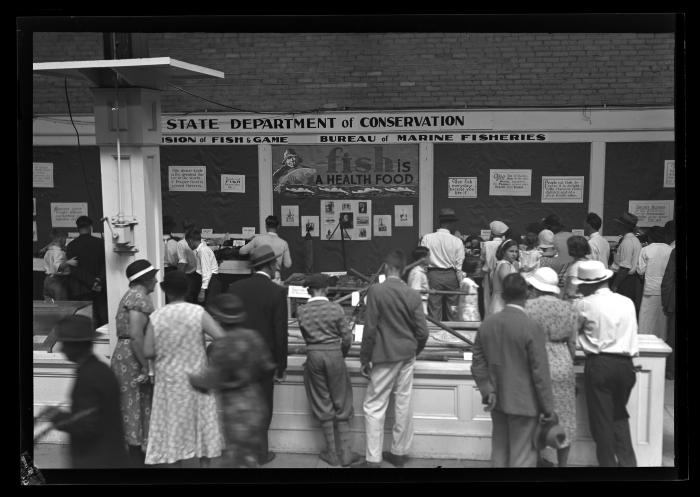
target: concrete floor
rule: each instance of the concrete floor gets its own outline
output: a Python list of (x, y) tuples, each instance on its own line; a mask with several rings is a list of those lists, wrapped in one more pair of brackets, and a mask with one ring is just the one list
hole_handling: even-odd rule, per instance
[[(662, 467), (674, 467), (674, 382), (667, 379), (665, 389), (663, 449)], [(34, 464), (39, 469), (63, 469), (68, 468), (68, 446), (63, 444), (39, 443), (34, 446)], [(317, 454), (277, 453), (277, 457), (270, 463), (262, 468), (332, 468), (328, 464), (318, 458)], [(486, 468), (490, 466), (489, 461), (450, 459), (427, 459), (411, 458), (404, 468)], [(193, 459), (183, 462), (183, 468), (198, 468), (197, 461)], [(220, 467), (220, 459), (213, 459), (211, 468)], [(381, 467), (394, 468), (390, 463), (383, 462)]]

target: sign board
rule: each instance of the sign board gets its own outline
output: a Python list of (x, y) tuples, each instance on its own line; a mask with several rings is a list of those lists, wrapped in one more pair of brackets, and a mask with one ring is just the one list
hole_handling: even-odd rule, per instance
[(86, 202), (74, 203), (52, 203), (50, 204), (51, 208), (51, 225), (55, 228), (60, 227), (71, 228), (75, 228), (77, 218), (81, 216), (88, 216), (88, 206)]
[(206, 191), (206, 166), (168, 166), (169, 180), (169, 191)]
[(221, 174), (221, 192), (240, 193), (245, 193), (245, 175)]
[(664, 163), (664, 179), (663, 188), (675, 188), (675, 160), (666, 160)]
[(674, 200), (629, 200), (629, 212), (637, 216), (638, 220), (637, 227), (663, 226), (667, 222), (674, 218)]
[(33, 162), (33, 188), (54, 188), (53, 171), (53, 163)]
[(489, 195), (494, 196), (531, 196), (531, 183), (532, 169), (490, 169), (490, 176)]
[(541, 203), (583, 203), (584, 176), (542, 176), (542, 184)]
[(480, 236), (483, 241), (489, 241), (491, 238), (491, 230), (489, 229), (485, 229), (487, 230), (480, 230)]
[(288, 298), (302, 298), (307, 299), (311, 297), (306, 288), (307, 287), (295, 285), (288, 285)]
[(307, 228), (311, 237), (319, 237), (320, 235), (319, 216), (301, 216), (301, 221), (300, 225), (301, 229), (301, 236), (304, 237), (307, 232)]
[(477, 198), (477, 177), (448, 177), (448, 198)]
[(255, 234), (255, 227), (242, 227), (242, 235), (247, 238), (249, 237), (253, 237)]

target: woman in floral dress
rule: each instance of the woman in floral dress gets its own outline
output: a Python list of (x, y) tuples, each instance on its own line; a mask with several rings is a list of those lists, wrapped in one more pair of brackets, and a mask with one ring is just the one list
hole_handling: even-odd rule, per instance
[(526, 302), (525, 310), (528, 315), (539, 324), (547, 338), (546, 347), (549, 363), (555, 411), (566, 434), (566, 441), (563, 447), (557, 450), (558, 467), (566, 467), (571, 444), (576, 436), (575, 385), (574, 360), (577, 334), (584, 321), (579, 313), (573, 309), (570, 303), (559, 298), (558, 275), (553, 269), (544, 266), (525, 278), (531, 289), (531, 298)]
[(223, 330), (201, 306), (186, 302), (188, 279), (182, 271), (171, 271), (165, 275), (161, 286), (168, 296), (169, 303), (151, 314), (151, 319), (147, 329), (144, 349), (147, 357), (155, 359), (155, 379), (149, 436), (145, 461), (147, 465), (166, 465), (181, 466), (181, 461), (198, 457), (201, 466), (208, 467), (210, 458), (221, 456), (222, 446), (222, 437), (218, 421), (216, 402), (214, 395), (195, 390), (191, 385), (188, 378), (190, 374), (201, 374), (207, 366), (204, 332), (215, 339), (223, 336)]
[(126, 275), (129, 281), (129, 288), (120, 302), (116, 317), (117, 343), (111, 359), (111, 366), (118, 380), (121, 394), (121, 406), (125, 435), (131, 461), (134, 466), (143, 466), (147, 442), (153, 387), (149, 380), (149, 364), (143, 350), (145, 332), (150, 314), (155, 310), (149, 294), (155, 289), (157, 269), (146, 260), (136, 260), (126, 268)]

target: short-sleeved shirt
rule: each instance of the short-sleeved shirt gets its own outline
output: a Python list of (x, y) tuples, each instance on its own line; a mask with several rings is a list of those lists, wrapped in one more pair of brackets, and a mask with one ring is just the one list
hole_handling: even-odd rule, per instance
[(62, 263), (66, 261), (65, 253), (61, 247), (57, 245), (50, 245), (47, 250), (44, 256), (44, 266), (45, 274), (52, 275), (58, 273), (59, 268)]
[(196, 254), (192, 250), (185, 239), (182, 239), (177, 242), (178, 263), (182, 263), (186, 264), (184, 272), (188, 274), (196, 271), (198, 266)]
[(430, 262), (429, 264), (431, 268), (454, 269), (461, 271), (465, 256), (464, 245), (461, 239), (453, 235), (447, 229), (441, 228), (435, 232), (424, 235), (421, 241), (421, 245), (427, 247), (430, 251)]
[(624, 235), (617, 248), (615, 255), (613, 264), (611, 269), (614, 271), (618, 271), (622, 267), (629, 269), (629, 274), (635, 274), (637, 267), (639, 255), (642, 249), (641, 243), (635, 235), (631, 232)]
[(672, 250), (672, 247), (664, 243), (653, 243), (641, 249), (638, 264), (638, 272), (645, 275), (644, 282), (644, 295), (661, 295), (661, 285), (666, 268)]
[(164, 264), (167, 267), (173, 267), (177, 268), (179, 258), (177, 248), (177, 241), (172, 236), (168, 235), (165, 241)]
[(590, 259), (602, 262), (606, 268), (608, 267), (610, 248), (609, 242), (597, 231), (591, 234), (588, 242), (591, 250)]
[(145, 287), (137, 284), (129, 288), (122, 298), (119, 305), (116, 318), (117, 338), (130, 338), (129, 319), (129, 311), (134, 310), (141, 312), (148, 316), (155, 310), (151, 299)]

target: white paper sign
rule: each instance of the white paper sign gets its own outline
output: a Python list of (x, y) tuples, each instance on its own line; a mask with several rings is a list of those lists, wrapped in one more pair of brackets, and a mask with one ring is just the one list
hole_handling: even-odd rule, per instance
[(302, 238), (307, 234), (307, 228), (312, 237), (319, 237), (320, 235), (319, 216), (301, 216), (301, 221), (300, 225), (301, 229), (301, 234)]
[(353, 307), (358, 305), (360, 301), (360, 293), (358, 292), (352, 292), (351, 295), (351, 306), (353, 306)]
[(489, 195), (494, 196), (531, 196), (531, 183), (532, 169), (490, 169), (490, 176)]
[(397, 227), (413, 227), (413, 205), (395, 205), (395, 209), (394, 224)]
[(204, 237), (211, 237), (213, 234), (213, 229), (211, 228), (202, 228), (201, 231), (201, 236)]
[(245, 175), (221, 174), (221, 192), (240, 193), (245, 193)]
[(51, 221), (52, 227), (64, 227), (75, 228), (77, 218), (81, 216), (87, 216), (88, 212), (88, 207), (86, 202), (81, 203), (51, 203)]
[(665, 160), (664, 163), (664, 181), (663, 188), (675, 188), (675, 160)]
[(480, 230), (480, 235), (481, 239), (485, 241), (489, 241), (491, 238), (491, 230), (489, 229), (485, 229), (487, 230)]
[(384, 282), (386, 280), (386, 276), (385, 274), (382, 274), (378, 275), (378, 281), (380, 284)]
[(242, 227), (242, 235), (246, 237), (251, 237), (255, 235), (255, 227)]
[(375, 215), (373, 221), (373, 226), (374, 228), (373, 235), (379, 237), (383, 236), (388, 237), (392, 236), (392, 224), (391, 215)]
[(542, 182), (541, 203), (583, 203), (584, 176), (542, 176)]
[(299, 226), (299, 205), (282, 205), (281, 208), (281, 226)]
[(637, 227), (663, 226), (667, 222), (674, 218), (674, 200), (629, 200), (629, 212), (637, 216), (638, 220)]
[(582, 229), (572, 229), (571, 231), (573, 235), (584, 236), (584, 230)]
[(307, 299), (311, 297), (310, 296), (306, 288), (306, 287), (295, 285), (290, 285), (288, 288), (288, 298), (303, 298)]
[(206, 191), (206, 166), (169, 166), (169, 191)]
[(477, 198), (477, 177), (449, 177), (448, 182), (448, 198)]
[(53, 163), (49, 163), (33, 162), (33, 188), (54, 188), (53, 171)]
[(354, 330), (354, 341), (357, 342), (362, 342), (364, 325), (356, 324), (355, 323)]

